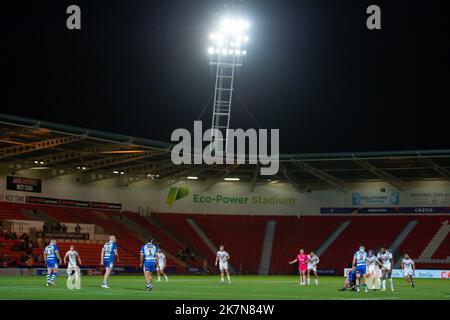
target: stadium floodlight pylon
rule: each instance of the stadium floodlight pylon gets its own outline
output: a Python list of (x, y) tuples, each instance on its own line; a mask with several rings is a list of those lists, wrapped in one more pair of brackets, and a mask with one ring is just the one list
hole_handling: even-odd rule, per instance
[[(230, 126), (230, 119), (232, 102), (234, 79), (237, 68), (242, 66), (244, 58), (247, 54), (246, 46), (249, 40), (247, 33), (250, 27), (249, 23), (245, 19), (239, 18), (223, 18), (215, 27), (212, 33), (209, 34), (210, 44), (208, 51), (210, 59), (210, 64), (216, 67), (216, 75), (214, 91), (214, 99), (212, 121), (211, 128), (221, 132), (222, 138), (216, 138), (213, 136), (214, 141), (211, 145), (216, 155), (222, 155), (224, 150), (226, 150), (227, 132)], [(220, 140), (222, 140), (222, 149), (218, 149)]]

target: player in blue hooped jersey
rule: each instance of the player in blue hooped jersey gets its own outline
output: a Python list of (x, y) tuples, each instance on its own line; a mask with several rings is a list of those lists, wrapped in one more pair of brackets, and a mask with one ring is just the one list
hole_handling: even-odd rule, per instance
[(58, 261), (60, 265), (61, 263), (61, 258), (56, 244), (56, 240), (51, 240), (49, 244), (45, 247), (44, 252), (44, 258), (47, 268), (46, 282), (46, 286), (50, 286), (51, 285), (55, 286), (55, 281), (58, 270)]
[(355, 271), (351, 269), (352, 270), (349, 270), (348, 274), (345, 280), (342, 288), (338, 289), (340, 291), (346, 291), (346, 289), (352, 289), (353, 292), (355, 289), (354, 287), (356, 283), (356, 276)]
[(105, 243), (102, 249), (101, 256), (101, 260), (100, 264), (105, 266), (106, 271), (104, 277), (101, 288), (109, 288), (108, 285), (108, 279), (114, 265), (114, 257), (116, 257), (118, 262), (119, 261), (119, 257), (117, 249), (116, 238), (114, 235), (110, 235), (109, 242)]
[(352, 268), (355, 272), (356, 276), (356, 288), (359, 293), (361, 278), (365, 279), (363, 284), (365, 288), (365, 292), (368, 292), (368, 290), (366, 282), (366, 275), (367, 257), (367, 253), (364, 246), (360, 246), (359, 250), (354, 254), (353, 259)]
[(146, 289), (147, 291), (151, 291), (153, 287), (152, 282), (152, 273), (155, 272), (158, 261), (157, 247), (153, 243), (153, 239), (149, 239), (147, 243), (141, 247), (140, 254), (140, 267), (143, 268), (144, 274), (145, 279), (147, 284)]

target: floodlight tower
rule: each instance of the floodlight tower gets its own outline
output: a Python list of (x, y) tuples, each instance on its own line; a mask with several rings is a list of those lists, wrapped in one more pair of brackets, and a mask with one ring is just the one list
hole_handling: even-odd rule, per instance
[[(215, 82), (213, 111), (211, 128), (219, 130), (222, 134), (222, 139), (215, 139), (212, 145), (216, 153), (226, 149), (227, 134), (230, 124), (230, 119), (233, 91), (233, 87), (235, 72), (238, 67), (242, 66), (244, 58), (247, 54), (246, 45), (249, 41), (248, 32), (250, 25), (246, 19), (226, 17), (217, 24), (214, 29), (209, 35), (210, 45), (208, 49), (208, 53), (210, 57), (210, 64), (216, 67), (216, 78)], [(221, 143), (223, 149), (219, 149), (219, 140), (222, 140)]]

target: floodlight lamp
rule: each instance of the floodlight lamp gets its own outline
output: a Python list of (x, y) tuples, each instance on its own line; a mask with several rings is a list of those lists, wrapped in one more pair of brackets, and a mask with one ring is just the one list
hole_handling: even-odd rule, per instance
[(213, 47), (210, 47), (208, 50), (209, 55), (210, 54), (213, 54), (214, 52), (215, 51)]
[(243, 52), (242, 50), (242, 55), (245, 55), (243, 56), (247, 55), (247, 51), (245, 49)]

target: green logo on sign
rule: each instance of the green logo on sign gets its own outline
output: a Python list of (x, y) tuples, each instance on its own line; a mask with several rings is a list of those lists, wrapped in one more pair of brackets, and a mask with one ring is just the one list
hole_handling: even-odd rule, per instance
[(172, 207), (174, 202), (183, 198), (187, 197), (189, 194), (189, 189), (184, 187), (179, 187), (181, 188), (175, 187), (171, 187), (169, 190), (168, 195), (166, 199), (166, 203), (171, 207)]

